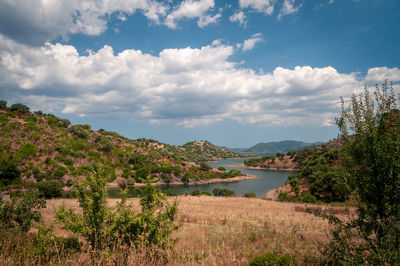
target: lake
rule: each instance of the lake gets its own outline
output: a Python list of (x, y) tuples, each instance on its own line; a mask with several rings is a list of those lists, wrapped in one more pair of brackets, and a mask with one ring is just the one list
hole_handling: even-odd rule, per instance
[(292, 171), (257, 170), (229, 166), (232, 165), (242, 164), (245, 159), (234, 159), (232, 160), (220, 160), (216, 162), (211, 162), (207, 163), (212, 167), (217, 168), (221, 166), (225, 167), (227, 171), (234, 169), (240, 170), (243, 173), (259, 177), (256, 179), (225, 183), (218, 183), (188, 186), (186, 185), (162, 186), (161, 189), (163, 192), (167, 192), (175, 194), (184, 194), (186, 191), (189, 195), (193, 190), (208, 191), (212, 193), (213, 189), (218, 188), (226, 188), (234, 191), (239, 196), (243, 196), (246, 192), (251, 192), (255, 193), (257, 197), (265, 197), (266, 192), (279, 187), (284, 184), (289, 175), (296, 173)]

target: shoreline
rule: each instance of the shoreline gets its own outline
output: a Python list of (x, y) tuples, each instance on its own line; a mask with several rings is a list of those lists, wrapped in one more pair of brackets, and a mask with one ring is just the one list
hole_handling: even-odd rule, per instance
[(240, 165), (228, 165), (231, 167), (235, 167), (247, 169), (258, 170), (265, 170), (282, 171), (298, 171), (301, 169), (293, 168), (267, 168), (258, 166), (256, 167), (251, 166), (247, 166), (243, 164), (238, 164)]
[[(161, 182), (159, 181), (155, 183), (152, 183), (152, 185), (160, 186), (167, 185), (173, 186), (178, 185), (186, 185), (190, 186), (197, 185), (201, 185), (217, 183), (226, 183), (242, 181), (246, 180), (250, 180), (258, 178), (257, 176), (249, 175), (241, 175), (231, 178), (225, 178), (227, 179), (217, 178), (210, 179), (195, 181), (190, 181), (187, 183), (185, 183), (181, 181), (176, 181), (169, 183)], [(115, 182), (114, 182), (106, 184), (108, 188), (119, 188), (119, 185)], [(139, 188), (137, 187), (143, 187), (146, 185), (143, 183), (136, 183), (133, 185), (127, 187)]]

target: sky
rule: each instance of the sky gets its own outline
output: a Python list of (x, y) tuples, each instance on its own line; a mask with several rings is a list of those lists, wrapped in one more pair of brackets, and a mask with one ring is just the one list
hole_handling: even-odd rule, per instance
[(386, 80), (393, 81), (396, 89), (400, 89), (400, 0), (201, 0), (166, 1), (146, 0), (0, 0), (0, 98), (11, 104), (19, 102), (37, 110), (70, 119), (73, 124), (89, 123), (96, 130), (101, 128), (119, 133), (133, 139), (144, 137), (179, 146), (189, 141), (208, 140), (218, 145), (236, 148), (249, 147), (260, 142), (287, 140), (297, 140), (309, 142), (326, 141), (337, 137), (338, 131), (333, 121), (340, 113), (340, 96), (346, 99), (366, 86), (372, 87)]

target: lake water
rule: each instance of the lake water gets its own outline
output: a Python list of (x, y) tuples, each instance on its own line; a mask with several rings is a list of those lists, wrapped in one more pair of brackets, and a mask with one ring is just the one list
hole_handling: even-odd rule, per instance
[(257, 197), (265, 197), (266, 192), (279, 187), (284, 184), (290, 174), (291, 175), (295, 173), (291, 171), (257, 170), (229, 166), (232, 165), (242, 164), (245, 159), (235, 159), (233, 160), (220, 160), (216, 162), (207, 163), (212, 167), (217, 168), (221, 166), (225, 167), (227, 171), (234, 169), (240, 170), (243, 173), (259, 177), (256, 179), (225, 183), (217, 183), (191, 186), (185, 185), (164, 186), (160, 188), (163, 192), (167, 192), (175, 194), (184, 194), (186, 191), (189, 195), (193, 190), (208, 191), (212, 194), (213, 189), (218, 188), (226, 188), (234, 191), (239, 196), (243, 196), (246, 192), (251, 192), (255, 193)]

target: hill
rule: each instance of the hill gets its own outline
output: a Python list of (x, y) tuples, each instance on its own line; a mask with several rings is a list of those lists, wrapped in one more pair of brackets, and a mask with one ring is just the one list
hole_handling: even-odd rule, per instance
[(255, 157), (255, 155), (246, 154), (228, 149), (228, 148), (217, 146), (208, 141), (204, 140), (199, 142), (189, 142), (181, 146), (188, 155), (187, 156), (193, 155), (197, 157), (191, 159), (194, 159), (192, 160), (209, 161), (220, 159), (241, 158)]
[[(72, 180), (88, 175), (94, 166), (100, 169), (109, 176), (109, 182), (116, 180), (126, 184), (142, 183), (149, 174), (161, 183), (180, 182), (185, 183), (205, 181), (216, 178), (229, 178), (239, 175), (240, 173), (221, 172), (213, 169), (203, 162), (206, 160), (221, 158), (229, 158), (240, 155), (235, 152), (220, 148), (208, 142), (204, 142), (200, 145), (193, 143), (187, 144), (182, 147), (165, 144), (154, 140), (144, 139), (132, 140), (122, 136), (117, 133), (101, 129), (97, 131), (92, 130), (90, 124), (72, 125), (69, 120), (60, 118), (53, 115), (40, 112), (31, 113), (28, 107), (19, 104), (8, 107), (3, 104), (0, 111), (0, 187), (6, 188), (10, 185), (18, 185), (25, 182), (39, 182), (43, 180), (58, 180), (65, 184), (70, 184)], [(203, 147), (198, 150), (192, 147)]]
[(276, 142), (259, 143), (244, 151), (245, 152), (249, 153), (253, 153), (261, 155), (270, 155), (278, 153), (286, 153), (289, 151), (294, 151), (299, 150), (319, 144), (320, 143), (310, 143), (298, 141), (288, 140)]

